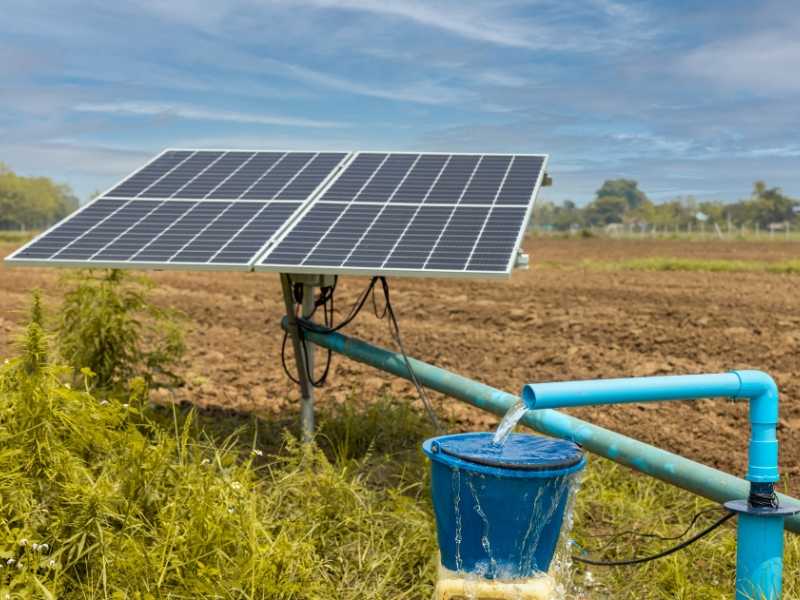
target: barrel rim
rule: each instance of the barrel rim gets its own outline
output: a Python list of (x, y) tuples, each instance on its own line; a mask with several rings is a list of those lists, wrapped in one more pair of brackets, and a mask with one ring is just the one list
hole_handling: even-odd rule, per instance
[[(587, 460), (584, 452), (575, 444), (578, 451), (575, 457), (564, 461), (552, 461), (548, 463), (529, 465), (518, 463), (503, 463), (489, 458), (470, 456), (463, 456), (448, 450), (441, 442), (450, 439), (474, 435), (486, 435), (486, 432), (469, 432), (471, 433), (450, 434), (428, 439), (423, 444), (423, 451), (433, 461), (461, 470), (499, 477), (520, 478), (554, 478), (568, 475), (579, 471), (585, 467)], [(545, 436), (534, 436), (542, 438)]]

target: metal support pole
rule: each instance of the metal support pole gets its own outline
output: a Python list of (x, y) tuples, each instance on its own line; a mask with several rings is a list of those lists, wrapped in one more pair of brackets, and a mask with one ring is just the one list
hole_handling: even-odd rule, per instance
[[(299, 330), (295, 315), (295, 304), (291, 282), (288, 274), (281, 274), (282, 288), (287, 315), (287, 325), (286, 329), (292, 340), (298, 378), (300, 383), (301, 401), (301, 421), (303, 441), (307, 442), (313, 440), (314, 428), (314, 398), (313, 387), (308, 376), (314, 363), (307, 365)], [(311, 297), (313, 307), (313, 287), (308, 294), (304, 286), (303, 314), (306, 315), (306, 296)], [(309, 357), (313, 356), (312, 350), (313, 344), (307, 344)]]
[[(301, 402), (301, 418), (303, 437), (304, 441), (309, 441), (313, 439), (315, 425), (314, 402), (314, 387), (309, 380), (308, 392), (303, 394)], [(302, 313), (303, 319), (310, 319), (314, 309), (315, 298), (314, 297), (314, 285), (307, 283), (303, 283), (303, 292)], [(315, 345), (309, 342), (304, 349), (304, 358), (307, 362), (307, 374), (313, 378), (315, 362)]]

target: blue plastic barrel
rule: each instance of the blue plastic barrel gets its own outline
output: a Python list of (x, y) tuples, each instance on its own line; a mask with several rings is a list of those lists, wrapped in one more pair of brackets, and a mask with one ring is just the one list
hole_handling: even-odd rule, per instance
[(488, 579), (514, 579), (530, 577), (548, 570), (555, 551), (575, 474), (585, 466), (586, 460), (580, 448), (575, 443), (527, 434), (512, 434), (501, 451), (491, 445), (492, 433), (467, 433), (436, 437), (423, 443), (423, 449), (432, 462), (432, 494), (442, 566), (450, 570), (475, 574)]

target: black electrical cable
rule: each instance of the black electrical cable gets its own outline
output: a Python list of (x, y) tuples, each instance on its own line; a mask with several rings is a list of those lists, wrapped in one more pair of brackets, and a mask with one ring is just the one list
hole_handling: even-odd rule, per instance
[[(380, 277), (380, 279), (385, 300), (385, 306), (382, 315), (388, 315), (389, 321), (390, 332), (402, 355), (404, 362), (428, 415), (437, 433), (443, 430), (431, 403), (424, 388), (417, 379), (415, 372), (406, 352), (401, 336), (398, 322), (390, 300), (388, 281), (384, 277)], [(374, 304), (375, 312), (378, 317), (377, 306)]]
[[(573, 555), (572, 559), (578, 562), (595, 566), (620, 566), (640, 564), (652, 561), (672, 554), (689, 546), (712, 532), (737, 514), (735, 512), (729, 511), (720, 518), (706, 528), (690, 538), (679, 544), (656, 554), (645, 557), (615, 561), (609, 561), (586, 558), (578, 555)], [(692, 520), (692, 525), (696, 520), (699, 514)]]
[[(427, 414), (437, 431), (442, 431), (441, 425), (436, 415), (431, 402), (416, 375), (404, 347), (397, 318), (391, 303), (388, 282), (384, 277), (373, 277), (368, 285), (359, 296), (352, 306), (350, 311), (343, 321), (334, 326), (331, 319), (330, 323), (326, 321), (324, 326), (311, 321), (307, 318), (298, 318), (297, 323), (303, 346), (306, 353), (304, 332), (311, 331), (324, 334), (328, 334), (336, 332), (348, 325), (355, 319), (363, 308), (368, 298), (372, 297), (373, 308), (377, 317), (382, 319), (388, 316), (390, 332), (402, 355), (406, 367), (426, 410)], [(385, 305), (383, 311), (379, 313), (375, 296), (375, 285), (380, 281), (385, 301)], [(282, 351), (282, 361), (287, 374), (293, 382), (299, 383), (288, 371)], [(333, 293), (331, 293), (331, 315), (333, 315)], [(284, 335), (284, 350), (286, 338), (288, 334)], [(297, 300), (297, 295), (295, 291), (295, 300)]]
[(752, 485), (748, 499), (748, 504), (754, 508), (778, 508), (779, 504), (778, 499), (773, 487), (769, 484), (764, 490), (754, 489), (756, 485)]
[(296, 378), (291, 372), (286, 362), (286, 345), (288, 338), (288, 332), (285, 331), (283, 338), (281, 352), (281, 361), (283, 369), (288, 378), (295, 384), (299, 385), (300, 383), (299, 378)]
[[(315, 301), (311, 313), (305, 318), (312, 318), (318, 307), (323, 306), (324, 320), (326, 327), (333, 326), (334, 310), (334, 294), (338, 281), (337, 275), (332, 286), (325, 286), (321, 288), (319, 297)], [(307, 378), (312, 387), (322, 387), (327, 379), (332, 361), (332, 350), (327, 350), (325, 365), (322, 373), (318, 379), (314, 379), (313, 375), (310, 371), (310, 357), (302, 328), (299, 328), (301, 346), (304, 356), (304, 362)], [(300, 384), (299, 377), (295, 377), (289, 369), (286, 360), (286, 345), (288, 338), (288, 332), (284, 332), (281, 353), (281, 361), (283, 369), (289, 379), (296, 384)], [(296, 306), (295, 313), (298, 311), (298, 307), (302, 307), (303, 299), (303, 285), (299, 283), (293, 283), (289, 277), (289, 284), (292, 290), (292, 295)]]
[[(373, 277), (368, 285), (353, 305), (347, 317), (337, 325), (326, 328), (322, 332), (327, 333), (331, 333), (339, 331), (351, 323), (355, 319), (362, 309), (379, 278), (377, 277)], [(311, 330), (318, 330), (313, 326), (316, 324), (312, 324)]]
[(699, 519), (703, 516), (707, 514), (718, 512), (720, 508), (716, 506), (699, 511), (695, 514), (689, 523), (681, 533), (673, 536), (663, 536), (658, 534), (633, 530), (627, 530), (616, 532), (609, 537), (603, 534), (598, 534), (592, 535), (590, 534), (583, 536), (593, 538), (606, 537), (608, 538), (602, 546), (592, 551), (594, 553), (598, 553), (603, 551), (609, 547), (620, 538), (627, 537), (648, 538), (663, 541), (674, 541), (684, 538), (691, 530)]
[[(301, 345), (304, 355), (304, 363), (308, 379), (312, 387), (322, 387), (327, 379), (329, 373), (332, 360), (332, 350), (327, 350), (325, 366), (322, 373), (318, 379), (314, 379), (310, 366), (310, 357), (308, 349), (307, 341), (301, 328), (300, 333), (300, 339)], [(323, 306), (324, 322), (326, 327), (332, 326), (333, 322), (333, 294), (338, 278), (334, 280), (334, 285), (330, 287), (326, 286), (321, 288), (319, 298), (315, 300), (313, 308), (310, 314), (304, 318), (311, 318), (315, 314), (318, 307)], [(329, 302), (331, 306), (330, 312), (327, 307)], [(302, 292), (301, 294), (301, 307), (302, 305)]]

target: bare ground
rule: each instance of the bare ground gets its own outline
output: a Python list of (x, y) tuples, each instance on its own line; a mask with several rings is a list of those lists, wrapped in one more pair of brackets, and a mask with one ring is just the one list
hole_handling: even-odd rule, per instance
[[(759, 273), (588, 271), (578, 264), (585, 259), (612, 260), (653, 256), (773, 261), (800, 257), (800, 242), (694, 242), (661, 240), (539, 239), (526, 241), (535, 266), (531, 271), (517, 271), (509, 281), (430, 280), (392, 279), (392, 296), (409, 353), (419, 358), (514, 393), (526, 382), (563, 379), (726, 371), (735, 368), (758, 368), (772, 373), (782, 389), (780, 435), (783, 473), (800, 476), (800, 276)], [(181, 309), (188, 317), (188, 351), (181, 369), (187, 383), (174, 399), (262, 413), (296, 412), (298, 393), (284, 375), (280, 363), (282, 302), (278, 278), (274, 274), (155, 272), (158, 302)], [(745, 405), (718, 400), (690, 403), (590, 408), (573, 411), (582, 418), (740, 475), (744, 473), (748, 432)], [(56, 311), (65, 285), (51, 269), (12, 269), (0, 266), (0, 357), (12, 354), (12, 339), (24, 318), (31, 288), (41, 287), (52, 310)], [(384, 392), (416, 401), (412, 385), (341, 357), (335, 357), (328, 385), (318, 392), (319, 403), (368, 399)], [(449, 412), (464, 429), (492, 427), (498, 419), (444, 397), (435, 398), (440, 410)], [(347, 332), (385, 346), (391, 345), (386, 326), (366, 310)], [(342, 279), (336, 299), (340, 319), (367, 281)], [(13, 248), (0, 245), (0, 257)]]

